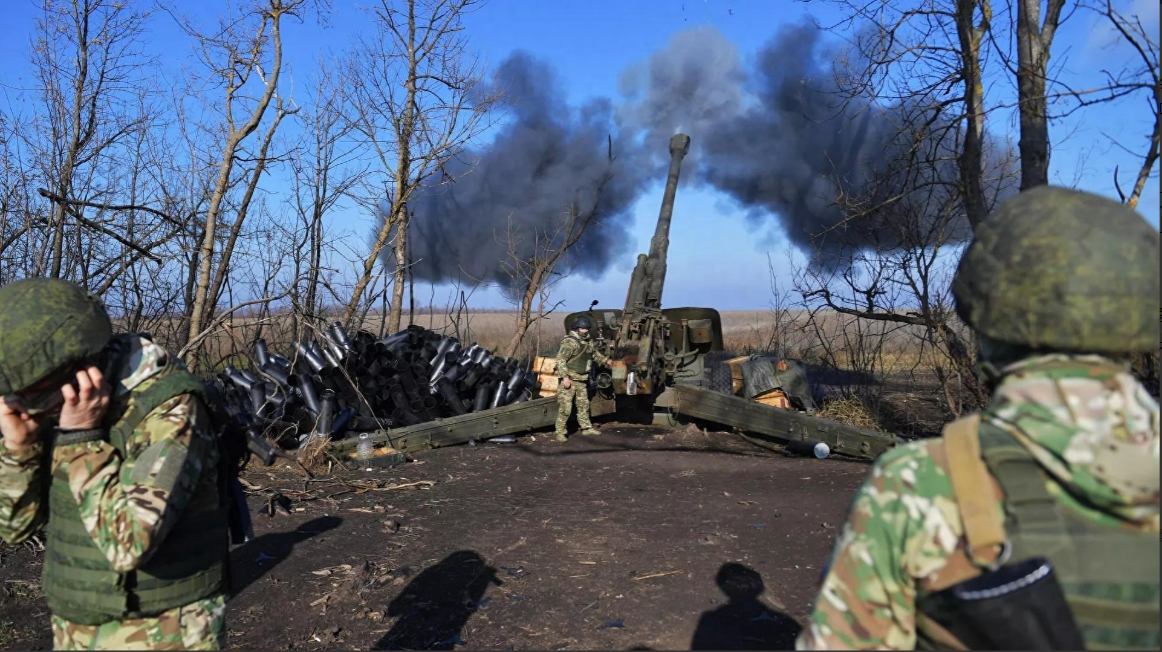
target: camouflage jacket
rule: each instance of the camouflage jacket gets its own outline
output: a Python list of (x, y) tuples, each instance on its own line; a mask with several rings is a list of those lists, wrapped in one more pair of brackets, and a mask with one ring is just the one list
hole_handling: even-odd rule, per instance
[[(58, 446), (48, 453), (42, 441), (17, 451), (8, 451), (0, 441), (0, 538), (15, 544), (34, 534), (50, 517), (47, 498), (48, 474), (64, 465), (68, 472), (70, 489), (80, 506), (82, 523), (115, 570), (122, 572), (139, 567), (156, 551), (190, 499), (204, 468), (216, 468), (217, 451), (205, 406), (188, 394), (167, 401), (144, 419), (126, 443), (126, 460), (109, 442), (101, 441)], [(121, 335), (117, 339), (124, 352), (112, 376), (116, 396), (126, 394), (158, 372), (168, 357), (164, 348), (137, 336)], [(206, 455), (189, 455), (192, 443), (194, 449), (206, 451)], [(51, 469), (46, 466), (46, 456), (51, 456)], [(138, 464), (149, 464), (149, 469), (137, 469)]]
[(572, 331), (563, 339), (557, 354), (556, 361), (557, 376), (564, 378), (568, 376), (573, 380), (587, 380), (587, 373), (569, 372), (566, 368), (568, 361), (574, 358), (579, 354), (587, 355), (586, 368), (588, 369), (591, 360), (603, 365), (608, 363), (609, 358), (596, 350), (596, 343), (591, 340), (582, 339), (576, 331)]
[[(970, 571), (960, 514), (948, 473), (942, 439), (911, 443), (882, 455), (853, 499), (848, 519), (837, 540), (812, 616), (797, 642), (797, 649), (913, 649), (916, 642), (916, 598), (947, 585), (949, 579)], [(1050, 475), (1048, 491), (1096, 522), (1158, 533), (1159, 527), (1159, 405), (1132, 376), (1099, 357), (1052, 355), (1028, 359), (1005, 369), (1005, 377), (980, 417), (1016, 436)], [(1080, 495), (1098, 509), (1080, 507), (1072, 495)], [(991, 488), (999, 504), (1002, 496), (995, 480)]]

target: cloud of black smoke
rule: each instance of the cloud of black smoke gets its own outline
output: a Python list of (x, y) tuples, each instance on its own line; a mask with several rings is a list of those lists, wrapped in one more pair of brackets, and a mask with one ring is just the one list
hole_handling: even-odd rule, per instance
[[(427, 188), (408, 208), (415, 215), (410, 232), (415, 278), (432, 281), (461, 278), (505, 282), (509, 281), (501, 265), (507, 258), (509, 224), (520, 239), (521, 254), (528, 257), (536, 237), (558, 234), (562, 216), (575, 200), (581, 213), (597, 208), (594, 219), (581, 241), (569, 251), (574, 271), (596, 277), (632, 242), (627, 234), (632, 222), (631, 207), (647, 180), (638, 157), (639, 148), (620, 134), (612, 102), (601, 98), (578, 108), (568, 106), (551, 67), (520, 51), (500, 63), (493, 82), (502, 85), (511, 104), (511, 115), (488, 147), (466, 153), (447, 167), (455, 182)], [(612, 173), (599, 197), (596, 192), (601, 178)]]
[[(902, 175), (890, 176), (888, 163), (902, 158), (900, 125), (931, 117), (922, 107), (903, 103), (889, 107), (855, 103), (844, 106), (832, 66), (836, 52), (825, 47), (818, 29), (808, 24), (785, 27), (758, 53), (751, 74), (744, 74), (731, 44), (709, 27), (677, 36), (644, 65), (629, 70), (622, 76), (622, 92), (629, 99), (621, 114), (646, 132), (651, 152), (665, 150), (657, 144), (679, 129), (691, 135), (693, 142), (689, 158), (696, 180), (726, 194), (748, 212), (753, 224), (761, 228), (775, 216), (791, 242), (804, 252), (820, 250), (825, 261), (849, 247), (891, 249), (901, 244), (898, 235), (883, 227), (884, 215), (852, 221), (836, 201), (841, 196), (876, 195), (908, 181)], [(944, 184), (956, 181), (954, 144), (941, 140), (921, 143), (935, 169), (929, 171)], [(895, 215), (910, 212), (929, 220), (937, 219), (938, 212), (916, 203), (934, 198), (914, 196), (901, 204)], [(953, 240), (969, 235), (964, 220), (956, 219), (945, 225), (954, 231)]]
[[(463, 278), (508, 281), (501, 264), (507, 256), (503, 235), (510, 222), (524, 237), (521, 255), (531, 252), (534, 233), (554, 232), (563, 212), (575, 197), (583, 212), (596, 205), (598, 216), (569, 257), (576, 272), (595, 278), (630, 247), (631, 208), (645, 188), (665, 178), (669, 137), (680, 131), (692, 137), (692, 147), (683, 165), (683, 183), (710, 186), (734, 200), (762, 232), (778, 223), (792, 243), (805, 253), (820, 252), (823, 265), (833, 263), (850, 247), (888, 250), (901, 245), (900, 235), (884, 225), (882, 215), (853, 222), (836, 203), (837, 197), (898, 194), (900, 182), (924, 189), (894, 204), (893, 221), (904, 215), (921, 231), (941, 219), (938, 205), (948, 202), (947, 189), (957, 182), (955, 141), (914, 139), (899, 126), (930, 120), (937, 128), (950, 123), (916, 103), (843, 105), (832, 66), (837, 51), (825, 47), (818, 29), (806, 24), (782, 28), (748, 65), (741, 60), (736, 47), (711, 26), (678, 33), (663, 50), (622, 72), (619, 79), (620, 103), (600, 98), (578, 108), (568, 106), (551, 68), (526, 53), (515, 53), (500, 65), (493, 81), (505, 87), (513, 112), (492, 143), (448, 166), (456, 182), (431, 188), (412, 203), (411, 247), (416, 278), (435, 281)], [(912, 147), (930, 162), (927, 179), (885, 177), (885, 168)], [(970, 235), (966, 223), (958, 216), (938, 224), (954, 242)], [(593, 192), (608, 170), (614, 175), (599, 198)], [(610, 167), (607, 157), (609, 136), (617, 159)]]

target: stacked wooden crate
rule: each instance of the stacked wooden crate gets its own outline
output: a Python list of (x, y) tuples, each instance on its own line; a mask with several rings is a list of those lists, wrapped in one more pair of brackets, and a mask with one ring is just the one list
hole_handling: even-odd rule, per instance
[(540, 382), (540, 397), (548, 397), (556, 395), (558, 387), (559, 379), (556, 373), (556, 358), (539, 356), (534, 359), (533, 371)]

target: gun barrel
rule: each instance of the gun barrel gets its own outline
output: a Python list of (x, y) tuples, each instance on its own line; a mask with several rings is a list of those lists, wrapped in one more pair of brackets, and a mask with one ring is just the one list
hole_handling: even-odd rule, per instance
[(625, 309), (627, 313), (633, 310), (638, 303), (647, 308), (660, 308), (662, 292), (666, 273), (666, 263), (669, 241), (669, 234), (682, 161), (689, 151), (690, 137), (684, 134), (677, 134), (671, 138), (669, 147), (671, 159), (668, 176), (654, 236), (652, 238), (648, 255), (640, 255), (632, 277)]

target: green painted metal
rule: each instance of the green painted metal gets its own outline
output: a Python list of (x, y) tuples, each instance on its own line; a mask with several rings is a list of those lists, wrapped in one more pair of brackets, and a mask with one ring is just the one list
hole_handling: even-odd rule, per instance
[[(502, 435), (526, 433), (553, 426), (557, 417), (558, 405), (557, 397), (549, 397), (449, 418), (439, 419), (409, 427), (377, 431), (369, 435), (374, 444), (387, 444), (403, 452), (409, 452), (462, 444), (472, 441), (481, 441)], [(593, 402), (591, 413), (595, 418), (613, 412), (613, 402)], [(350, 438), (331, 443), (331, 450), (338, 452), (356, 448), (359, 438)]]
[(827, 444), (833, 452), (871, 461), (900, 442), (897, 436), (859, 428), (789, 410), (775, 408), (732, 396), (692, 386), (679, 385), (674, 388), (673, 411), (680, 416), (706, 420), (775, 439), (781, 442), (803, 441)]

